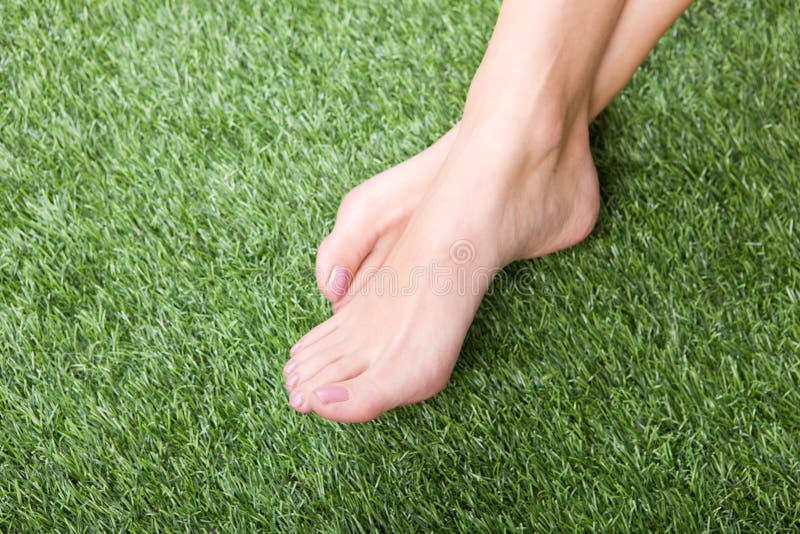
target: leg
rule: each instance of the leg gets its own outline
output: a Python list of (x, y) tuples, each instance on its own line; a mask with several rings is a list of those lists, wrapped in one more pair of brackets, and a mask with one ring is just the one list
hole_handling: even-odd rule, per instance
[[(333, 303), (335, 312), (348, 300), (345, 295), (352, 281), (356, 281), (352, 292), (357, 292), (366, 281), (366, 275), (379, 269), (391, 249), (405, 228), (412, 213), (446, 157), (459, 129), (458, 124), (433, 145), (413, 158), (376, 176), (353, 189), (343, 201), (340, 207), (335, 228), (322, 244), (317, 257), (317, 282), (322, 293)], [(602, 60), (594, 84), (591, 102), (591, 117), (596, 116), (624, 86), (663, 33), (688, 6), (692, 0), (669, 0), (655, 4), (647, 0), (628, 0), (623, 9)]]
[[(593, 228), (599, 203), (597, 179), (588, 146), (588, 126), (593, 83), (622, 6), (621, 0), (588, 0), (540, 4), (524, 0), (507, 0), (502, 6), (498, 22), (483, 61), (471, 85), (461, 125), (448, 154), (385, 262), (402, 282), (418, 280), (419, 269), (436, 265), (449, 287), (427, 277), (412, 292), (384, 294), (372, 282), (339, 313), (304, 336), (293, 349), (286, 370), (291, 405), (300, 412), (313, 411), (329, 419), (352, 422), (370, 419), (395, 406), (420, 401), (438, 392), (448, 380), (466, 332), (490, 280), (484, 275), (516, 259), (540, 256), (578, 242)], [(464, 257), (452, 253), (451, 246), (463, 239), (471, 244), (471, 253)], [(463, 288), (456, 279), (478, 282)]]

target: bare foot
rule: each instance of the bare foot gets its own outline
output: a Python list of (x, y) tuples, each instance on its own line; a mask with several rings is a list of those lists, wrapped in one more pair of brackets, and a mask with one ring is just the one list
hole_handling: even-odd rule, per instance
[[(364, 291), (354, 296), (346, 307), (303, 337), (293, 348), (284, 373), (292, 407), (301, 412), (314, 412), (333, 421), (349, 422), (367, 421), (394, 407), (424, 400), (442, 389), (451, 374), (466, 332), (494, 271), (513, 260), (540, 256), (579, 242), (592, 230), (599, 206), (597, 177), (588, 147), (588, 134), (585, 117), (581, 126), (573, 126), (565, 139), (543, 151), (520, 144), (521, 134), (504, 143), (494, 131), (459, 133), (445, 161), (384, 262), (400, 285), (387, 289), (381, 275), (370, 279)], [(466, 257), (452, 249), (457, 244), (466, 245)]]
[[(334, 231), (321, 243), (316, 263), (317, 280), (320, 290), (333, 304), (334, 313), (340, 310), (365, 284), (370, 274), (379, 270), (390, 251), (402, 234), (413, 212), (428, 186), (434, 179), (455, 138), (461, 124), (457, 125), (430, 148), (408, 161), (380, 174), (349, 192), (340, 206)], [(590, 100), (590, 117), (596, 116), (623, 87), (659, 37), (689, 4), (692, 0), (672, 0), (659, 3), (657, 10), (649, 0), (627, 0), (597, 73)]]
[[(599, 206), (597, 175), (588, 146), (588, 121), (623, 86), (654, 43), (690, 0), (672, 0), (656, 11), (645, 1), (592, 0), (558, 3), (532, 3), (521, 0), (504, 0), (488, 50), (470, 87), (461, 124), (447, 145), (435, 146), (414, 165), (407, 164), (359, 187), (342, 205), (335, 230), (319, 250), (318, 281), (323, 292), (340, 307), (338, 313), (308, 333), (293, 347), (284, 371), (291, 407), (336, 421), (353, 422), (369, 420), (394, 407), (427, 399), (444, 387), (452, 371), (468, 327), (495, 271), (512, 260), (540, 256), (579, 243), (593, 229)], [(343, 296), (355, 273), (380, 266), (383, 272), (365, 279), (365, 290)], [(611, 38), (615, 23), (620, 32)], [(341, 276), (334, 267), (345, 267)]]

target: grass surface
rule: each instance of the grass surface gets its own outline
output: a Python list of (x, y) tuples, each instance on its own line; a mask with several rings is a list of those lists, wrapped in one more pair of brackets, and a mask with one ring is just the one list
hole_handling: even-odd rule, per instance
[(330, 313), (312, 278), (315, 247), (331, 226), (339, 198), (355, 184), (428, 146), (458, 118), (465, 92), (495, 20), (497, 2), (144, 2), (4, 2), (0, 12), (0, 531), (76, 530), (187, 531), (277, 530), (370, 531), (560, 529), (773, 531), (800, 527), (800, 164), (799, 6), (792, 0), (700, 2), (670, 31), (626, 90), (593, 126), (594, 152), (602, 178), (603, 207), (598, 227), (586, 242), (563, 253), (508, 268), (480, 309), (448, 389), (427, 403), (396, 410), (372, 423), (345, 427), (288, 409), (280, 371), (292, 342)]

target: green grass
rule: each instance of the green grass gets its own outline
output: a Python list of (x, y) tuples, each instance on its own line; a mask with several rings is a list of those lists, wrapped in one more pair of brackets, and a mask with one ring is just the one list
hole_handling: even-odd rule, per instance
[(595, 157), (602, 177), (603, 206), (599, 226), (585, 243), (553, 256), (508, 267), (480, 309), (448, 389), (428, 402), (394, 411), (370, 424), (347, 426), (293, 413), (287, 405), (280, 371), (292, 342), (330, 313), (313, 280), (314, 248), (330, 228), (339, 199), (353, 185), (430, 144), (459, 117), (464, 94), (495, 20), (497, 2), (380, 2), (368, 0), (257, 2), (0, 2), (0, 531), (373, 531), (638, 530), (778, 531), (800, 528), (800, 82), (800, 7), (793, 0), (701, 1), (668, 33), (630, 85), (592, 127)]

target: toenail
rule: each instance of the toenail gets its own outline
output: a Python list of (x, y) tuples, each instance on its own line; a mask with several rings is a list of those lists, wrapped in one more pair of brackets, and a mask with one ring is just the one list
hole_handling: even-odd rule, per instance
[(290, 355), (294, 355), (294, 353), (296, 353), (299, 348), (300, 343), (298, 342), (297, 342), (290, 348), (289, 353)]
[(302, 391), (294, 391), (290, 396), (289, 402), (291, 407), (295, 409), (299, 409), (302, 405), (304, 397)]
[(291, 374), (295, 369), (297, 364), (296, 363), (293, 359), (290, 359), (285, 365), (283, 369), (283, 372), (285, 376), (287, 376)]
[(338, 296), (343, 296), (345, 293), (349, 284), (349, 277), (347, 269), (338, 266), (333, 269), (329, 278), (328, 285), (332, 292)]
[(295, 387), (298, 383), (300, 378), (297, 374), (295, 374), (290, 377), (289, 378), (286, 383), (286, 387), (291, 391), (291, 389)]
[(338, 386), (323, 386), (318, 388), (314, 391), (317, 396), (322, 402), (324, 404), (347, 401), (349, 397), (347, 390)]

